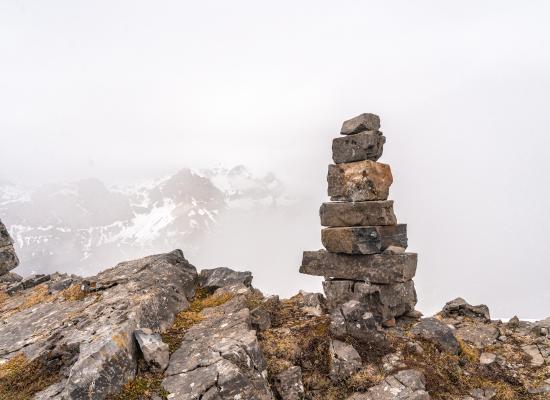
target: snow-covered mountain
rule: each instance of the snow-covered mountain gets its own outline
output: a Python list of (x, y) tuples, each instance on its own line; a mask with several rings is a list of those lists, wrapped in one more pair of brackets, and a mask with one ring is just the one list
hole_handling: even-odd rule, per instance
[(16, 244), (21, 263), (18, 273), (25, 274), (61, 270), (84, 274), (91, 273), (122, 259), (129, 259), (153, 252), (182, 248), (189, 254), (193, 254), (204, 235), (216, 230), (219, 219), (235, 213), (254, 212), (287, 204), (282, 183), (272, 173), (260, 178), (254, 176), (242, 165), (230, 169), (220, 168), (198, 171), (183, 169), (171, 176), (129, 187), (108, 187), (97, 179), (88, 179), (70, 183), (50, 185), (37, 188), (28, 188), (0, 180), (0, 217), (6, 224)]

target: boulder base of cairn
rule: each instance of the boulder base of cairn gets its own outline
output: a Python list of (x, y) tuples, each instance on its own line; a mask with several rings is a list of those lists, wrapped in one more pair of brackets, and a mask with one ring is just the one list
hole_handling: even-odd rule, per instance
[(329, 165), (328, 174), (328, 194), (333, 201), (356, 201), (387, 200), (389, 193), (389, 189), (393, 181), (390, 166), (386, 164), (367, 160), (350, 163), (338, 164), (333, 164)]
[(364, 113), (345, 121), (342, 126), (340, 134), (345, 135), (351, 135), (359, 133), (363, 131), (378, 131), (380, 128), (380, 120), (379, 116), (371, 113)]
[(369, 160), (376, 161), (381, 157), (383, 150), (383, 146), (386, 140), (382, 133), (377, 131), (366, 131), (357, 134), (343, 137), (335, 138), (332, 143), (333, 161), (337, 164), (354, 162), (364, 160)]
[(343, 227), (333, 227), (323, 229), (321, 236), (323, 245), (327, 251), (336, 253), (357, 254), (374, 254), (379, 253), (391, 246), (395, 246), (405, 249), (407, 246), (407, 235), (406, 224), (397, 224), (399, 225), (377, 226)]
[(327, 301), (327, 308), (333, 309), (351, 300), (355, 300), (365, 305), (366, 309), (374, 315), (386, 320), (404, 315), (409, 312), (414, 310), (417, 300), (414, 282), (411, 280), (401, 283), (387, 284), (376, 284), (358, 281), (340, 280), (327, 280), (323, 282), (323, 286)]
[(369, 226), (388, 225), (395, 225), (397, 221), (393, 208), (393, 201), (388, 200), (384, 201), (345, 202), (333, 202), (323, 203), (320, 209), (321, 226), (332, 227)]
[(321, 250), (317, 251), (305, 251), (300, 269), (301, 273), (312, 275), (323, 276), (329, 278), (333, 278), (355, 280), (381, 284), (390, 284), (400, 282), (405, 282), (413, 278), (416, 272), (417, 258), (417, 253), (388, 254), (354, 255), (333, 253)]

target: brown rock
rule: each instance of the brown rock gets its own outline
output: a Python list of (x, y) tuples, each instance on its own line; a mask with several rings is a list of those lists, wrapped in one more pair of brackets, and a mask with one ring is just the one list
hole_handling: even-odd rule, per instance
[(333, 201), (358, 201), (387, 200), (389, 193), (389, 188), (393, 181), (390, 166), (386, 164), (366, 160), (351, 163), (337, 164), (330, 164), (327, 177), (328, 185), (328, 194)]
[(351, 119), (344, 121), (340, 133), (343, 135), (349, 135), (356, 134), (363, 131), (378, 131), (380, 128), (380, 120), (379, 116), (374, 114), (368, 113), (363, 113)]
[(382, 133), (377, 131), (366, 131), (357, 134), (333, 139), (332, 147), (333, 155), (333, 159), (336, 164), (367, 160), (377, 161), (382, 156), (383, 150), (383, 146), (386, 140)]
[(322, 230), (322, 242), (325, 248), (330, 252), (353, 254), (373, 254), (382, 252), (390, 246), (393, 246), (405, 249), (407, 246), (407, 241), (406, 224), (398, 224), (400, 225), (377, 226), (347, 227), (336, 227), (326, 228)]
[(412, 280), (402, 283), (384, 285), (374, 284), (366, 282), (343, 280), (328, 280), (323, 282), (323, 286), (327, 300), (327, 305), (329, 309), (333, 309), (351, 300), (356, 300), (365, 305), (366, 309), (382, 321), (386, 321), (403, 315), (413, 310), (417, 300), (416, 292)]
[(335, 202), (323, 203), (320, 209), (321, 226), (337, 227), (382, 225), (395, 225), (397, 220), (393, 210), (393, 201), (387, 200), (384, 201), (348, 202)]
[(340, 254), (327, 252), (323, 250), (317, 251), (305, 251), (300, 269), (301, 273), (332, 278), (356, 280), (382, 284), (387, 284), (401, 282), (405, 282), (413, 278), (416, 272), (417, 258), (417, 253), (389, 254), (357, 255)]

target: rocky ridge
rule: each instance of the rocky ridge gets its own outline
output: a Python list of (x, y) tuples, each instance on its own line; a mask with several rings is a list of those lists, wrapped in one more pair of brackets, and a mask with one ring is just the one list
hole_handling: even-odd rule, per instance
[(492, 320), (487, 306), (470, 304), (461, 297), (448, 302), (437, 315), (425, 318), (415, 309), (416, 295), (412, 279), (416, 271), (417, 255), (404, 252), (407, 242), (405, 226), (398, 224), (387, 196), (391, 177), (390, 168), (377, 165), (385, 139), (379, 131), (379, 117), (365, 113), (344, 123), (341, 132), (347, 140), (335, 139), (333, 177), (329, 169), (329, 191), (334, 201), (321, 205), (322, 239), (327, 251), (304, 252), (301, 272), (325, 276), (324, 294), (302, 292), (289, 299), (264, 295), (252, 286), (252, 274), (223, 267), (198, 271), (179, 250), (124, 262), (91, 277), (54, 273), (21, 277), (10, 272), (18, 263), (10, 236), (0, 222), (0, 400), (104, 400), (200, 400), (340, 400), (481, 400), (550, 399), (550, 318), (536, 322)]

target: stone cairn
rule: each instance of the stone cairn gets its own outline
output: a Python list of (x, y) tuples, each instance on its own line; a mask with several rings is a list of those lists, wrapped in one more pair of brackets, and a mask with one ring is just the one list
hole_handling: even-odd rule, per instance
[(356, 300), (383, 325), (390, 326), (395, 323), (395, 318), (408, 314), (413, 315), (417, 299), (413, 281), (417, 263), (417, 254), (404, 252), (407, 247), (406, 224), (397, 224), (392, 200), (388, 200), (389, 188), (393, 181), (390, 166), (376, 161), (381, 157), (386, 139), (380, 131), (380, 120), (377, 115), (365, 113), (344, 122), (341, 131), (342, 137), (333, 139), (332, 147), (334, 164), (328, 165), (328, 193), (331, 201), (322, 204), (320, 211), (322, 243), (326, 250), (304, 252), (300, 272), (311, 275), (324, 276), (323, 286), (329, 310), (334, 310), (350, 300)]

